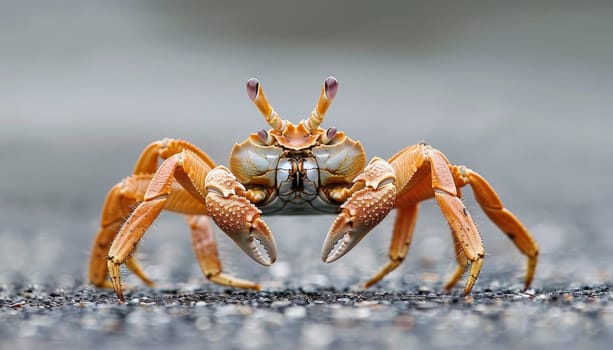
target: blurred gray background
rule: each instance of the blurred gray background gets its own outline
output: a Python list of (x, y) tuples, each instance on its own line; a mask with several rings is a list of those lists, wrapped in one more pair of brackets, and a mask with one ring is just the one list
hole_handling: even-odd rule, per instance
[[(403, 147), (424, 140), (442, 150), (453, 163), (469, 165), (490, 180), (508, 207), (521, 218), (541, 245), (542, 254), (534, 285), (538, 288), (611, 282), (613, 241), (611, 191), (613, 111), (613, 9), (610, 1), (397, 1), (293, 1), (107, 1), (103, 2), (31, 1), (2, 2), (0, 14), (0, 284), (20, 275), (33, 283), (47, 282), (59, 284), (83, 280), (101, 206), (108, 189), (129, 173), (145, 144), (164, 137), (186, 138), (201, 147), (220, 163), (226, 163), (231, 146), (267, 124), (246, 96), (244, 84), (249, 77), (259, 78), (272, 104), (283, 117), (297, 122), (312, 110), (325, 77), (335, 75), (341, 88), (322, 126), (335, 126), (363, 142), (369, 156), (388, 157)], [(355, 250), (329, 267), (319, 261), (320, 246), (333, 216), (267, 219), (277, 238), (279, 266), (268, 269), (255, 265), (220, 234), (221, 255), (228, 270), (273, 287), (282, 284), (298, 286), (309, 281), (340, 288), (362, 282), (384, 262), (393, 220), (386, 220)], [(409, 278), (439, 287), (455, 265), (449, 231), (434, 202), (424, 203), (408, 260), (380, 286), (393, 289), (398, 280)], [(146, 236), (140, 254), (149, 272), (161, 286), (179, 283), (206, 284), (192, 256), (188, 231), (181, 217), (165, 213)], [(466, 201), (479, 222), (488, 254), (482, 273), (483, 281), (499, 280), (502, 285), (520, 285), (526, 262), (506, 238), (487, 220), (466, 190)]]

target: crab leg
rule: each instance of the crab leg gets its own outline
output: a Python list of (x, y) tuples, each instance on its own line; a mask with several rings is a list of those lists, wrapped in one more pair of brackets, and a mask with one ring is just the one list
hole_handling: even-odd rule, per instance
[(240, 288), (260, 290), (260, 286), (253, 282), (233, 277), (222, 272), (222, 268), (218, 252), (215, 238), (210, 221), (206, 216), (187, 216), (187, 221), (192, 230), (192, 238), (194, 251), (200, 266), (206, 278), (215, 283), (222, 285)]
[[(461, 252), (456, 255), (465, 257), (470, 265), (470, 273), (464, 290), (466, 294), (470, 292), (480, 271), (484, 255), (484, 250), (480, 235), (473, 221), (459, 197), (449, 163), (441, 152), (423, 144), (419, 144), (405, 149), (390, 158), (389, 163), (394, 170), (397, 193), (395, 204), (399, 211), (390, 248), (390, 261), (368, 282), (367, 286), (374, 284), (401, 263), (403, 255), (398, 253), (406, 255), (410, 238), (408, 231), (414, 223), (405, 207), (415, 205), (421, 201), (434, 197), (438, 204), (450, 227)], [(406, 247), (401, 247), (398, 242), (402, 242), (403, 230)]]
[(428, 156), (432, 170), (432, 186), (434, 190), (435, 198), (443, 214), (446, 218), (452, 231), (452, 233), (459, 242), (464, 255), (470, 263), (470, 270), (464, 290), (464, 294), (470, 293), (481, 269), (485, 252), (480, 234), (466, 208), (461, 200), (457, 195), (457, 191), (447, 159), (439, 151), (432, 149)]
[(188, 150), (193, 153), (199, 158), (211, 169), (216, 166), (215, 162), (204, 152), (201, 149), (187, 141), (179, 139), (171, 139), (167, 138), (150, 143), (145, 149), (144, 149), (136, 163), (132, 174), (138, 174), (142, 173), (153, 174), (157, 171), (159, 158), (164, 160), (175, 154), (182, 152), (184, 150)]
[[(163, 162), (150, 182), (142, 201), (126, 221), (116, 236), (108, 252), (107, 265), (112, 285), (120, 300), (124, 300), (120, 281), (119, 266), (124, 263), (133, 252), (143, 235), (164, 208), (168, 207), (184, 213), (187, 209), (183, 201), (191, 197), (196, 197), (191, 199), (192, 203), (198, 203), (198, 207), (192, 208), (190, 214), (209, 214), (203, 204), (204, 199), (199, 190), (193, 184), (203, 183), (208, 167), (200, 158), (190, 151), (186, 150), (169, 158)], [(184, 191), (175, 191), (173, 184), (175, 177), (183, 187)], [(194, 171), (188, 175), (182, 171), (183, 167), (193, 167)]]
[(454, 243), (454, 248), (458, 265), (456, 269), (446, 284), (444, 288), (446, 291), (450, 291), (453, 287), (461, 278), (470, 264), (469, 260), (466, 257), (462, 248), (461, 242), (457, 238), (453, 233), (452, 236)]
[(394, 227), (393, 234), (389, 250), (389, 260), (387, 264), (380, 269), (378, 273), (365, 284), (365, 288), (368, 288), (380, 281), (385, 276), (399, 266), (405, 258), (408, 252), (416, 222), (418, 211), (418, 204), (412, 204), (407, 206), (397, 208), (396, 219)]
[[(90, 283), (100, 287), (111, 288), (111, 284), (107, 279), (107, 265), (106, 260), (110, 246), (118, 231), (137, 203), (143, 200), (146, 189), (158, 166), (158, 158), (165, 159), (172, 155), (180, 152), (184, 149), (190, 150), (205, 162), (211, 168), (215, 166), (214, 162), (202, 151), (187, 141), (172, 139), (163, 139), (152, 143), (144, 149), (134, 167), (133, 175), (123, 180), (109, 191), (101, 213), (101, 226), (93, 245), (90, 261), (89, 274)], [(168, 205), (166, 209), (187, 213), (194, 212), (202, 212), (202, 204), (186, 192), (181, 186), (175, 185), (172, 192), (183, 192), (183, 194), (176, 193), (177, 201)], [(152, 281), (146, 277), (133, 257), (131, 263), (126, 265), (142, 279), (147, 285), (152, 285)]]
[(476, 200), (487, 215), (513, 242), (520, 251), (528, 257), (527, 270), (525, 278), (525, 289), (529, 288), (533, 279), (538, 259), (539, 249), (537, 244), (527, 229), (516, 216), (503, 206), (502, 202), (493, 188), (482, 176), (468, 168), (461, 166), (454, 166), (453, 169), (456, 180), (460, 182), (460, 185), (470, 184), (473, 190)]
[[(151, 178), (149, 175), (135, 175), (125, 179), (120, 183), (116, 185), (109, 191), (102, 210), (101, 219), (101, 226), (93, 245), (89, 268), (89, 281), (96, 286), (107, 288), (111, 288), (110, 282), (106, 279), (107, 275), (107, 271), (106, 258), (111, 244), (117, 232), (138, 201), (141, 200), (145, 190)], [(150, 280), (146, 279), (145, 283), (149, 284)]]

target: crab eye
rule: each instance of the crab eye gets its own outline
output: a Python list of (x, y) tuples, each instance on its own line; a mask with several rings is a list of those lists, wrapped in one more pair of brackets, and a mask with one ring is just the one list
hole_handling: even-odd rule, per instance
[(266, 130), (262, 129), (257, 132), (257, 135), (259, 139), (263, 144), (268, 145), (272, 144), (272, 138)]
[(328, 128), (325, 134), (321, 136), (322, 143), (327, 144), (333, 140), (336, 136), (338, 131), (337, 128), (333, 127), (329, 127), (331, 128)]
[(331, 139), (335, 137), (337, 133), (337, 129), (334, 127), (330, 127), (329, 129), (328, 127), (326, 134), (329, 139)]
[(252, 78), (247, 81), (246, 87), (248, 96), (253, 102), (257, 96), (259, 86), (259, 82), (256, 78)]
[(325, 81), (325, 90), (326, 96), (330, 99), (334, 99), (337, 93), (338, 89), (338, 82), (336, 78), (334, 77), (328, 77)]

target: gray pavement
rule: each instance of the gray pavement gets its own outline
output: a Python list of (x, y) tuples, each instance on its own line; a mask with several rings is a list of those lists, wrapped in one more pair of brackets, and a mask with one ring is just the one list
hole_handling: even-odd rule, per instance
[[(459, 5), (394, 3), (374, 7), (367, 2), (310, 2), (300, 5), (219, 5), (207, 2), (131, 3), (59, 2), (53, 5), (24, 2), (6, 4), (0, 14), (0, 349), (59, 348), (209, 348), (256, 349), (273, 347), (314, 349), (425, 348), (608, 348), (613, 338), (613, 231), (611, 224), (612, 112), (613, 10), (607, 2), (476, 2)], [(299, 120), (312, 110), (324, 78), (335, 74), (341, 86), (323, 126), (335, 126), (363, 143), (369, 156), (388, 157), (405, 146), (424, 140), (445, 152), (452, 162), (470, 166), (490, 180), (508, 207), (521, 218), (541, 246), (541, 256), (532, 290), (520, 290), (526, 262), (504, 235), (491, 224), (466, 190), (464, 198), (482, 233), (487, 254), (480, 277), (470, 298), (440, 292), (455, 263), (448, 227), (433, 201), (423, 204), (407, 261), (370, 291), (359, 288), (385, 261), (393, 220), (388, 218), (349, 254), (329, 266), (320, 262), (320, 247), (333, 216), (267, 217), (278, 244), (278, 262), (269, 269), (255, 264), (218, 231), (218, 239), (225, 270), (262, 283), (264, 292), (253, 293), (216, 287), (202, 277), (192, 253), (185, 220), (169, 212), (162, 215), (143, 239), (138, 256), (157, 285), (151, 290), (126, 271), (128, 304), (118, 306), (113, 293), (88, 286), (85, 280), (88, 257), (106, 191), (129, 172), (145, 144), (164, 137), (186, 138), (201, 147), (220, 163), (224, 163), (233, 144), (267, 125), (245, 95), (244, 84), (252, 75), (260, 79), (272, 104), (285, 119)]]

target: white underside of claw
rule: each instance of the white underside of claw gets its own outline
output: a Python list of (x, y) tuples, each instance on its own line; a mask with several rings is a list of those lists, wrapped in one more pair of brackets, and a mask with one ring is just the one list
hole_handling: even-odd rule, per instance
[(257, 238), (251, 234), (248, 241), (248, 245), (249, 249), (253, 252), (252, 258), (261, 264), (267, 266), (271, 265), (275, 261), (271, 258), (271, 254), (264, 244)]
[(328, 253), (325, 262), (328, 263), (332, 262), (342, 257), (346, 253), (350, 243), (352, 239), (350, 232), (346, 232), (340, 239), (338, 239), (332, 248)]

